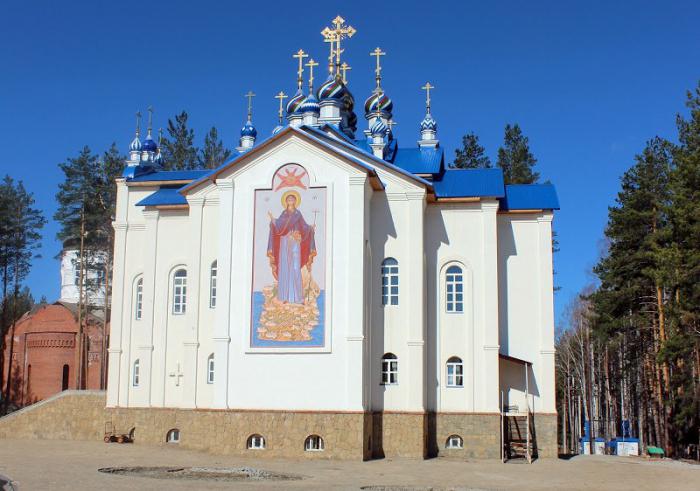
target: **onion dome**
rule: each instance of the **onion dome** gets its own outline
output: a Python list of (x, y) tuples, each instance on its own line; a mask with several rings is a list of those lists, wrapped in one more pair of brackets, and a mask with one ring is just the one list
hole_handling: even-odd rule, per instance
[(137, 134), (130, 144), (129, 146), (129, 150), (131, 151), (140, 152), (142, 148), (142, 145), (140, 140)]
[(366, 115), (369, 115), (377, 113), (384, 113), (390, 115), (393, 109), (393, 103), (389, 97), (383, 92), (373, 92), (373, 94), (366, 100), (365, 105), (365, 111)]
[(156, 165), (162, 165), (163, 158), (162, 157), (162, 153), (159, 148), (159, 150), (153, 160)]
[(158, 148), (156, 143), (153, 139), (151, 135), (151, 132), (149, 131), (146, 138), (143, 143), (141, 150), (144, 151), (152, 152), (156, 152)]
[(305, 99), (298, 112), (305, 113), (312, 112), (318, 114), (320, 111), (320, 106), (318, 101), (314, 95), (311, 92)]
[(323, 83), (319, 88), (317, 92), (317, 96), (319, 100), (329, 99), (338, 100), (342, 100), (346, 89), (344, 84), (339, 76), (330, 75), (326, 82)]
[(287, 104), (286, 109), (287, 114), (290, 115), (300, 113), (300, 108), (304, 101), (305, 101), (305, 97), (301, 90), (297, 90), (296, 94), (291, 98)]
[(243, 127), (242, 126), (241, 133), (240, 132), (241, 137), (249, 137), (256, 138), (257, 134), (257, 131), (250, 120), (247, 120)]
[(420, 130), (423, 131), (429, 130), (432, 131), (436, 131), (437, 129), (437, 123), (432, 117), (430, 113), (427, 113), (425, 117), (422, 121), (420, 125)]
[(372, 137), (376, 136), (383, 137), (386, 133), (387, 129), (387, 125), (383, 122), (381, 118), (377, 117), (370, 126), (369, 130)]

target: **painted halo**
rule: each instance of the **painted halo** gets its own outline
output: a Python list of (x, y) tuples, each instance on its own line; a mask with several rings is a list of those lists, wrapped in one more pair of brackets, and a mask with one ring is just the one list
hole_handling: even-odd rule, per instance
[(281, 203), (283, 208), (286, 209), (287, 207), (286, 201), (288, 196), (292, 195), (296, 198), (296, 202), (295, 207), (298, 209), (301, 203), (301, 197), (300, 193), (294, 190), (289, 190), (284, 193), (281, 198)]

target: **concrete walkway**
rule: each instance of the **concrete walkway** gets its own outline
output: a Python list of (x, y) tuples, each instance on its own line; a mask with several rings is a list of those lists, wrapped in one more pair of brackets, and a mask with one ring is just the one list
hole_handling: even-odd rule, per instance
[[(540, 460), (531, 465), (515, 463), (505, 465), (494, 461), (460, 461), (441, 459), (422, 461), (402, 459), (360, 462), (291, 460), (262, 460), (212, 455), (165, 445), (159, 446), (105, 444), (101, 442), (30, 440), (4, 440), (0, 441), (0, 473), (16, 482), (21, 491), (44, 490), (107, 489), (111, 490), (204, 489), (358, 489), (369, 486), (393, 486), (395, 490), (452, 489), (556, 490), (571, 489), (594, 490), (609, 489), (620, 490), (697, 489), (700, 482), (700, 466), (671, 461), (650, 461), (640, 458), (589, 456), (564, 460)], [(299, 481), (228, 482), (163, 480), (100, 473), (97, 469), (117, 466), (169, 466), (252, 467), (273, 472), (299, 474), (307, 477)]]

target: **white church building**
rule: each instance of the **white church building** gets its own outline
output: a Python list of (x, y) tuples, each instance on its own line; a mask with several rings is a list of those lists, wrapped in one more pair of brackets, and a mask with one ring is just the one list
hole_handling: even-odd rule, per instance
[(123, 177), (118, 180), (107, 406), (120, 425), (134, 426), (136, 438), (237, 453), (259, 450), (256, 456), (274, 455), (369, 459), (374, 457), (451, 455), (498, 458), (505, 440), (514, 439), (507, 415), (526, 415), (521, 437), (540, 456), (556, 456), (552, 242), (552, 211), (559, 208), (556, 192), (551, 184), (505, 185), (499, 168), (459, 170), (448, 168), (431, 111), (429, 84), (425, 119), (416, 125), (421, 139), (401, 147), (392, 132), (394, 106), (383, 86), (377, 51), (376, 87), (362, 107), (366, 130), (358, 130), (353, 99), (340, 58), (340, 42), (356, 32), (338, 17), (323, 33), (330, 45), (328, 77), (317, 89), (313, 84), (313, 64), (300, 50), (297, 93), (286, 103), (286, 124), (276, 127), (271, 136), (259, 142), (250, 111), (242, 131), (238, 156), (215, 170), (163, 171), (158, 145), (149, 134), (142, 142), (137, 131)]

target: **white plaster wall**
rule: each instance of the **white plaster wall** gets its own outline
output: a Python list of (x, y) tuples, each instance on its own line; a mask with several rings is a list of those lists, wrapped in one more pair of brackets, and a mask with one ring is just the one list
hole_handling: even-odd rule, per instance
[[(502, 214), (498, 215), (499, 309), (500, 325), (499, 330), (501, 353), (533, 363), (529, 379), (530, 392), (534, 395), (534, 409), (538, 412), (554, 412), (554, 350), (553, 301), (551, 235), (551, 213), (534, 213), (530, 214)], [(509, 371), (501, 381), (512, 385), (501, 385), (501, 389), (508, 392), (519, 376), (522, 380), (517, 385), (524, 385), (524, 375), (521, 370), (508, 366)], [(510, 395), (515, 399), (523, 398), (515, 395), (519, 390), (513, 390)]]

